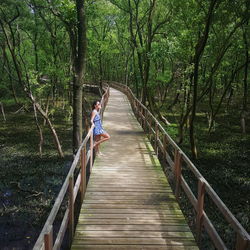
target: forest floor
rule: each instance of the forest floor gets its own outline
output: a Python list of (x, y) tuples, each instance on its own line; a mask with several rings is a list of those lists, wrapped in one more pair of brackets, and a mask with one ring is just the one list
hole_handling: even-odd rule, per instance
[[(247, 133), (242, 135), (240, 124), (240, 114), (238, 108), (231, 108), (231, 113), (219, 114), (216, 120), (215, 128), (210, 134), (208, 131), (208, 124), (207, 119), (204, 113), (198, 113), (196, 120), (196, 136), (198, 152), (198, 160), (192, 160), (195, 165), (201, 173), (210, 184), (221, 199), (240, 222), (245, 229), (250, 233), (250, 148), (250, 119), (246, 120), (247, 128)], [(235, 234), (229, 224), (224, 220), (222, 215), (207, 197), (205, 197), (205, 210), (224, 240), (228, 243), (229, 249), (235, 244)], [(173, 139), (177, 139), (178, 133), (178, 112), (174, 113), (166, 113), (165, 115), (171, 123), (166, 129)], [(188, 130), (184, 142), (180, 146), (185, 153), (191, 158), (188, 133)], [(189, 183), (192, 187), (195, 194), (197, 194), (197, 182), (194, 182), (194, 177), (191, 173), (187, 171), (186, 175)], [(205, 235), (205, 242), (207, 237)]]
[[(68, 110), (58, 105), (53, 107), (53, 115), (52, 122), (58, 134), (65, 156), (63, 159), (59, 159), (50, 131), (47, 126), (43, 126), (44, 144), (42, 157), (40, 157), (38, 151), (39, 135), (36, 126), (32, 110), (28, 112), (13, 113), (19, 108), (14, 104), (4, 105), (6, 116), (6, 122), (3, 121), (0, 115), (0, 197), (0, 249), (8, 250), (13, 249), (31, 249), (38, 237), (64, 181), (72, 162), (72, 122), (69, 118)], [(100, 97), (94, 94), (89, 94), (87, 98), (89, 105), (95, 99)], [(40, 117), (40, 124), (44, 123)]]

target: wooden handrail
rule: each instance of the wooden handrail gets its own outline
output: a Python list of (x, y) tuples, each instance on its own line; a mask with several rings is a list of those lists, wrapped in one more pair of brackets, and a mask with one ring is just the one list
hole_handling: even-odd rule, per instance
[[(93, 133), (94, 125), (92, 125), (82, 143), (79, 148), (68, 173), (66, 178), (60, 191), (56, 199), (52, 209), (37, 240), (32, 250), (37, 250), (44, 249), (49, 250), (56, 249), (60, 249), (67, 227), (68, 227), (69, 238), (70, 244), (73, 237), (74, 231), (74, 209), (76, 197), (80, 189), (81, 195), (81, 203), (83, 199), (86, 187), (86, 167), (89, 162), (91, 169), (93, 162)], [(53, 245), (53, 224), (56, 217), (68, 190), (69, 197), (68, 202), (60, 227), (59, 231), (55, 239), (55, 243)], [(101, 101), (102, 107), (101, 114), (103, 117), (103, 112), (107, 104), (109, 96), (109, 86), (105, 84), (105, 92), (102, 97)], [(74, 184), (74, 173), (78, 165), (80, 165), (80, 170), (76, 179), (76, 181)], [(88, 141), (90, 145), (88, 152), (86, 151)]]
[[(174, 171), (175, 193), (177, 201), (180, 193), (179, 188), (181, 187), (187, 196), (187, 197), (197, 214), (196, 223), (197, 234), (195, 238), (199, 241), (202, 229), (203, 226), (217, 249), (228, 249), (205, 212), (204, 197), (206, 193), (211, 199), (225, 219), (235, 231), (237, 236), (235, 250), (245, 250), (250, 249), (250, 236), (240, 223), (230, 211), (195, 166), (192, 162), (168, 134), (162, 126), (152, 114), (135, 96), (129, 87), (117, 82), (112, 82), (108, 81), (109, 86), (119, 90), (126, 94), (130, 102), (135, 115), (145, 131), (148, 132), (148, 136), (152, 143), (153, 143), (156, 154), (158, 154), (158, 150), (161, 149), (164, 159), (171, 167), (172, 171)], [(187, 167), (195, 176), (198, 182), (198, 194), (196, 198), (181, 172), (182, 162), (185, 162)], [(168, 152), (169, 145), (173, 146), (174, 152), (171, 154), (175, 156), (173, 160)], [(161, 132), (163, 140), (159, 137), (159, 131)]]

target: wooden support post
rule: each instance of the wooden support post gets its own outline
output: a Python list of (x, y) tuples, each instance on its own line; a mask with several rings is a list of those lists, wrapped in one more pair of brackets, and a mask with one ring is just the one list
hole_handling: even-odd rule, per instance
[(140, 109), (140, 123), (142, 127), (143, 125), (143, 109), (141, 105), (139, 103), (140, 107), (139, 105)]
[(52, 250), (53, 248), (53, 227), (51, 224), (48, 228), (47, 232), (44, 235), (44, 246), (45, 250)]
[(166, 158), (167, 150), (167, 138), (166, 134), (163, 134), (163, 152), (164, 160)]
[(175, 194), (177, 201), (179, 198), (180, 191), (181, 177), (181, 161), (182, 157), (181, 154), (178, 149), (175, 149), (175, 160), (174, 164), (175, 178)]
[(81, 180), (80, 184), (81, 198), (81, 202), (83, 201), (86, 189), (86, 146), (85, 144), (81, 151)]
[(138, 105), (138, 101), (136, 99), (135, 111), (136, 109), (136, 117), (139, 122), (139, 116)]
[(205, 188), (205, 183), (203, 178), (199, 178), (198, 185), (198, 194), (197, 211), (196, 225), (197, 235), (197, 241), (200, 246), (201, 237), (201, 233), (203, 221), (204, 207)]
[(93, 146), (94, 145), (93, 138), (93, 130), (90, 137), (90, 174), (92, 172), (93, 160), (93, 149), (94, 151)]
[(74, 229), (74, 182), (73, 175), (69, 177), (69, 225), (68, 223), (69, 231), (69, 243), (71, 246), (72, 239), (73, 241)]
[(147, 126), (147, 111), (148, 110), (144, 109), (144, 130), (147, 134), (147, 129), (148, 131)]
[(149, 139), (151, 143), (151, 141), (152, 127), (152, 120), (150, 116), (149, 121)]
[(155, 150), (157, 156), (158, 154), (158, 132), (159, 134), (158, 125), (156, 121), (155, 126)]
[(238, 250), (245, 250), (250, 249), (250, 241), (247, 241), (249, 240), (243, 238), (239, 232), (237, 234), (236, 246), (235, 249)]

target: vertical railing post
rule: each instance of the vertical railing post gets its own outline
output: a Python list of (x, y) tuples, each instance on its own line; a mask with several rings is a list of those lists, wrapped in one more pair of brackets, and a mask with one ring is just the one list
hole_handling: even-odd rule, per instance
[(149, 140), (151, 143), (151, 139), (152, 127), (152, 118), (150, 115), (149, 124)]
[(138, 121), (140, 124), (140, 110), (139, 101), (137, 101), (137, 109)]
[(238, 250), (246, 250), (250, 248), (250, 241), (246, 240), (248, 239), (243, 239), (243, 238), (239, 232), (237, 234), (236, 245), (235, 249)]
[(158, 154), (158, 134), (159, 132), (158, 128), (158, 124), (155, 120), (155, 151), (157, 156)]
[(163, 134), (163, 152), (164, 160), (166, 158), (167, 150), (167, 138), (166, 134)]
[(44, 235), (44, 246), (45, 250), (52, 250), (53, 248), (53, 227), (51, 224), (48, 228), (47, 232)]
[(138, 117), (136, 117), (139, 122), (139, 117), (138, 104), (138, 100), (136, 100), (135, 108), (136, 112), (136, 116)]
[(94, 151), (93, 146), (94, 142), (93, 141), (93, 129), (90, 136), (90, 174), (92, 172), (93, 160), (93, 149)]
[(175, 149), (175, 155), (174, 164), (175, 180), (175, 194), (177, 201), (179, 198), (180, 191), (181, 175), (181, 154), (179, 150), (177, 149)]
[(81, 202), (83, 201), (86, 189), (86, 145), (84, 145), (81, 151), (81, 180), (80, 184), (81, 196)]
[(69, 245), (71, 245), (72, 239), (73, 241), (74, 229), (74, 180), (73, 175), (69, 177), (69, 221), (68, 225), (69, 229)]
[(143, 109), (141, 105), (139, 103), (140, 111), (140, 123), (142, 127), (143, 125)]
[(147, 134), (147, 111), (148, 110), (144, 109), (144, 130)]
[(201, 238), (201, 233), (203, 221), (204, 207), (205, 188), (205, 182), (203, 178), (199, 178), (198, 185), (198, 194), (197, 211), (196, 225), (197, 235), (197, 240), (198, 244), (200, 244)]

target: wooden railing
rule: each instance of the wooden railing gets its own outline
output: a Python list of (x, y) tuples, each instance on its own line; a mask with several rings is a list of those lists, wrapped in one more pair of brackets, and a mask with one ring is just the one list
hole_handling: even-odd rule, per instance
[[(119, 90), (126, 94), (130, 102), (134, 112), (143, 129), (147, 133), (157, 155), (161, 151), (163, 158), (171, 168), (174, 179), (174, 192), (178, 201), (181, 189), (181, 187), (196, 212), (196, 235), (197, 243), (200, 244), (202, 229), (204, 227), (211, 240), (217, 249), (228, 249), (215, 228), (205, 211), (205, 205), (204, 198), (206, 193), (209, 196), (213, 203), (218, 209), (224, 218), (236, 232), (236, 241), (235, 250), (243, 250), (250, 249), (250, 236), (235, 217), (226, 206), (213, 189), (201, 174), (191, 161), (172, 139), (158, 121), (144, 105), (135, 97), (130, 88), (119, 83), (113, 82), (108, 82), (109, 86)], [(197, 197), (192, 191), (182, 173), (184, 166), (191, 171), (196, 178), (198, 185), (198, 192)]]
[[(80, 190), (80, 202), (82, 203), (84, 196), (86, 188), (87, 183), (87, 179), (86, 170), (87, 164), (90, 164), (90, 173), (93, 163), (93, 131), (94, 125), (89, 130), (81, 145), (78, 150), (67, 176), (51, 211), (39, 236), (33, 248), (35, 250), (42, 249), (49, 250), (54, 249), (52, 250), (60, 249), (64, 238), (66, 230), (68, 229), (68, 241), (70, 245), (73, 239), (75, 224), (74, 219), (76, 214), (74, 214), (76, 198)], [(58, 231), (55, 239), (53, 239), (53, 226), (54, 222), (59, 210), (63, 206), (63, 201), (67, 198), (65, 194), (68, 194), (68, 198), (66, 202), (67, 203), (62, 222)], [(102, 106), (101, 115), (102, 115), (108, 101), (109, 95), (109, 88), (110, 87), (106, 86), (105, 92), (102, 97), (101, 102)], [(75, 170), (80, 168), (80, 169), (75, 182), (74, 179)], [(87, 150), (87, 143), (89, 146)]]

